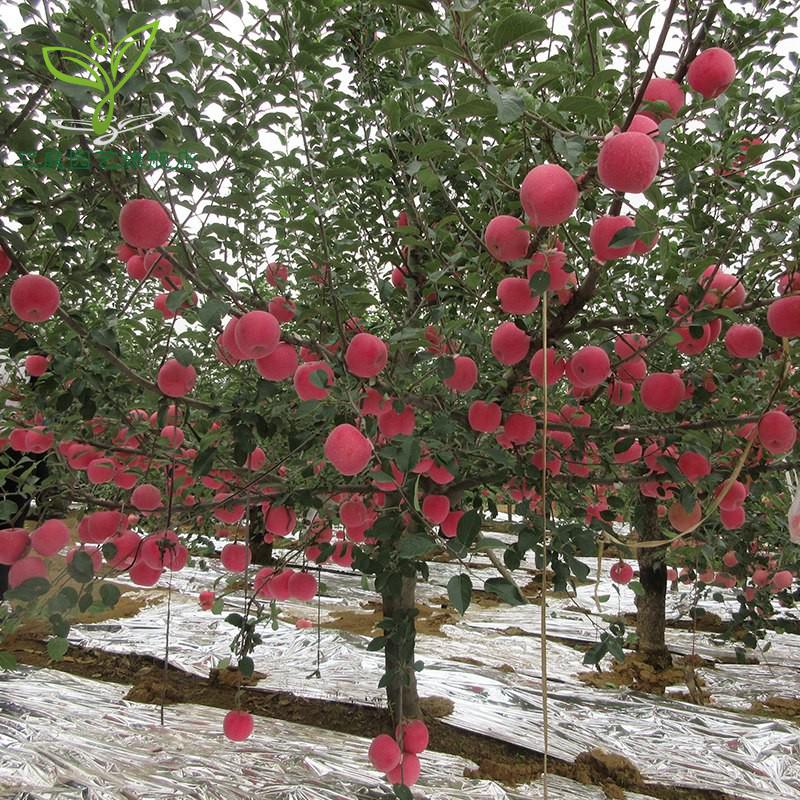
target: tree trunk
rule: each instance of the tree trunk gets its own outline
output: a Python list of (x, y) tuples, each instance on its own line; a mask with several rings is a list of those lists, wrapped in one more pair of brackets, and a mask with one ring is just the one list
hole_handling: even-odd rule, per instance
[(390, 714), (396, 725), (402, 719), (418, 718), (420, 714), (415, 669), (414, 671), (415, 623), (416, 608), (415, 602), (416, 574), (409, 576), (401, 576), (400, 592), (392, 592), (390, 587), (396, 581), (389, 581), (387, 587), (382, 594), (383, 614), (385, 619), (391, 618), (394, 622), (392, 629), (386, 632), (385, 658), (386, 688)]
[(251, 555), (251, 563), (258, 565), (265, 566), (272, 565), (274, 562), (272, 544), (264, 542), (264, 516), (261, 510), (260, 506), (251, 506), (249, 513), (249, 532), (248, 536)]
[[(661, 547), (642, 548), (638, 550), (639, 581), (644, 591), (634, 599), (637, 608), (636, 625), (639, 652), (650, 665), (657, 669), (665, 669), (672, 665), (672, 659), (665, 643), (665, 622), (667, 577), (665, 560), (666, 546)], [(641, 496), (637, 504), (635, 524), (640, 542), (654, 541), (660, 539), (656, 499)]]

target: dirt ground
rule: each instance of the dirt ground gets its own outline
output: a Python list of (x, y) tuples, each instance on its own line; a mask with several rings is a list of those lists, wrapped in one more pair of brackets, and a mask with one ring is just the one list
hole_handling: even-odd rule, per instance
[(686, 687), (686, 692), (670, 695), (701, 705), (706, 705), (710, 700), (710, 695), (705, 689), (705, 684), (702, 678), (696, 671), (699, 666), (712, 666), (698, 657), (675, 658), (672, 667), (665, 670), (658, 670), (649, 664), (636, 652), (627, 655), (622, 662), (614, 661), (610, 670), (580, 672), (577, 677), (586, 684), (600, 688), (627, 686), (635, 690), (655, 694), (664, 695), (667, 687), (680, 686)]

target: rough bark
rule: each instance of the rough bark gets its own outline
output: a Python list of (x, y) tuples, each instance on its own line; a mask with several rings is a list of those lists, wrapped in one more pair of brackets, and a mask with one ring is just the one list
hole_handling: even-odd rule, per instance
[(272, 565), (274, 562), (272, 544), (264, 542), (264, 518), (260, 506), (251, 506), (249, 513), (249, 543), (251, 555), (251, 563), (262, 566)]
[(395, 724), (401, 719), (416, 718), (420, 716), (419, 701), (414, 665), (415, 629), (415, 601), (416, 575), (408, 576), (401, 576), (400, 592), (393, 592), (388, 587), (382, 594), (383, 617), (393, 619), (394, 625), (390, 635), (388, 635), (384, 652), (387, 678), (386, 687), (389, 709)]
[[(666, 546), (638, 549), (639, 580), (644, 592), (636, 597), (635, 602), (637, 609), (636, 628), (639, 652), (650, 665), (658, 669), (668, 668), (673, 662), (665, 643), (666, 619), (665, 621), (667, 577), (665, 558), (666, 554)], [(654, 541), (660, 539), (657, 505), (655, 498), (639, 497), (635, 522), (639, 542)]]

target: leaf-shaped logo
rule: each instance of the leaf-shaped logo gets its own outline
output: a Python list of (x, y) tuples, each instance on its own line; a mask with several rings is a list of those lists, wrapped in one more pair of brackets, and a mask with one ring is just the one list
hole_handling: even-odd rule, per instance
[[(111, 85), (110, 78), (101, 65), (93, 58), (80, 51), (71, 48), (47, 46), (43, 48), (43, 55), (46, 66), (54, 77), (67, 83), (95, 89), (99, 91), (106, 91)], [(89, 79), (67, 73), (54, 63), (52, 55), (58, 53), (61, 61), (74, 64), (88, 72), (93, 77)]]
[[(153, 44), (160, 22), (155, 21), (128, 33), (113, 49), (111, 55), (110, 74), (115, 82), (114, 88), (117, 92), (141, 65), (146, 58)], [(132, 64), (120, 78), (117, 77), (123, 57), (127, 51), (132, 45), (137, 44), (137, 38), (140, 34), (144, 34), (145, 38), (140, 52)]]
[[(157, 20), (128, 33), (111, 51), (110, 68), (107, 72), (95, 58), (79, 51), (65, 47), (43, 47), (43, 57), (46, 66), (54, 77), (67, 83), (93, 89), (102, 95), (95, 108), (92, 118), (92, 129), (96, 136), (101, 136), (109, 129), (113, 115), (115, 95), (143, 63), (151, 49), (159, 24)], [(120, 75), (121, 63), (130, 47), (139, 43), (138, 37), (144, 33), (144, 40), (141, 44), (141, 50), (126, 71)], [(67, 73), (61, 68), (64, 63), (77, 66), (90, 76), (89, 78)], [(105, 37), (101, 34), (96, 34), (92, 40), (92, 47), (99, 56), (102, 50), (94, 44), (98, 40), (102, 42), (103, 48), (107, 47)], [(55, 64), (54, 55), (58, 58), (59, 64)]]

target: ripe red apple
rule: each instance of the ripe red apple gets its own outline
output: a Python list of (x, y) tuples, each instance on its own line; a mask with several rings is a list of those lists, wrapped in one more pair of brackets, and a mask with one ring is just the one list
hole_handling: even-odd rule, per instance
[(223, 566), (228, 570), (232, 572), (243, 572), (249, 566), (251, 559), (250, 549), (243, 543), (232, 542), (224, 546), (220, 554), (220, 560)]
[(245, 359), (257, 359), (268, 355), (276, 349), (280, 340), (280, 326), (277, 320), (271, 313), (259, 310), (255, 310), (246, 313), (236, 321), (234, 332), (236, 345)]
[[(329, 365), (323, 361), (313, 361), (299, 365), (294, 373), (293, 382), (295, 390), (301, 400), (323, 400), (329, 395), (329, 388), (334, 382), (334, 374)], [(315, 373), (321, 376), (325, 388), (317, 386), (310, 377)]]
[(409, 753), (418, 754), (427, 749), (429, 742), (429, 732), (425, 723), (420, 719), (405, 722), (397, 726), (395, 736), (398, 742), (400, 741), (402, 732), (402, 748), (405, 753)]
[(494, 355), (501, 364), (512, 365), (517, 363), (527, 356), (530, 344), (530, 337), (513, 322), (508, 321), (500, 324), (493, 334), (491, 340), (491, 348)]
[(345, 356), (345, 363), (349, 372), (354, 375), (364, 378), (369, 378), (377, 376), (388, 362), (388, 349), (386, 344), (378, 337), (368, 333), (357, 333), (349, 344)]
[(691, 483), (695, 483), (710, 474), (711, 470), (711, 466), (709, 461), (706, 457), (699, 453), (688, 451), (681, 454), (678, 459), (677, 464), (679, 470)]
[(10, 305), (15, 314), (23, 321), (38, 323), (48, 320), (56, 313), (60, 303), (60, 291), (54, 282), (45, 276), (34, 274), (26, 274), (16, 279), (11, 287), (9, 298)]
[(419, 758), (415, 754), (407, 752), (403, 754), (401, 763), (387, 773), (387, 779), (391, 784), (396, 785), (401, 784), (408, 787), (412, 786), (418, 782), (421, 769)]
[(29, 551), (31, 544), (31, 539), (28, 533), (22, 528), (12, 528), (0, 531), (0, 564), (9, 565), (14, 563), (24, 557)]
[(9, 256), (4, 249), (0, 248), (0, 277), (4, 277), (10, 270), (11, 264), (11, 260)]
[(648, 410), (661, 413), (671, 413), (675, 411), (683, 400), (685, 395), (685, 384), (676, 374), (659, 372), (648, 375), (642, 383), (640, 390), (640, 396), (643, 404)]
[(736, 73), (736, 63), (728, 51), (718, 47), (712, 47), (702, 52), (690, 63), (686, 76), (691, 88), (701, 94), (706, 100), (715, 98), (724, 92), (734, 80)]
[(760, 352), (763, 345), (763, 333), (758, 326), (750, 324), (734, 324), (727, 330), (724, 341), (728, 354), (737, 358), (755, 358)]
[(267, 265), (265, 275), (267, 282), (272, 286), (276, 288), (283, 288), (288, 280), (288, 267), (282, 263), (276, 262), (272, 262)]
[(759, 440), (764, 449), (773, 454), (781, 454), (786, 453), (793, 449), (798, 435), (793, 420), (785, 412), (778, 410), (771, 410), (764, 414), (758, 424), (758, 430)]
[(655, 145), (659, 155), (659, 159), (663, 159), (665, 151), (665, 143), (655, 138), (659, 135), (659, 128), (656, 122), (650, 117), (643, 114), (636, 114), (630, 124), (627, 130), (631, 132), (636, 132), (648, 135)]
[(151, 483), (143, 483), (136, 487), (131, 494), (131, 503), (138, 511), (150, 512), (162, 507), (161, 491)]
[(612, 136), (604, 141), (600, 149), (597, 162), (598, 178), (603, 185), (614, 190), (631, 193), (641, 193), (647, 190), (655, 178), (660, 164), (660, 157), (658, 149), (649, 135), (634, 131), (627, 131)]
[(290, 378), (297, 368), (298, 361), (295, 347), (285, 342), (280, 342), (275, 349), (267, 355), (257, 359), (254, 362), (257, 371), (264, 379), (272, 381), (281, 381)]
[(11, 589), (14, 589), (33, 578), (48, 578), (47, 564), (43, 559), (30, 555), (19, 559), (12, 564), (8, 573), (8, 584)]
[(510, 414), (506, 417), (503, 423), (504, 431), (511, 443), (517, 445), (522, 445), (527, 443), (533, 439), (536, 429), (536, 423), (534, 418), (530, 415), (525, 413), (518, 412)]
[(387, 734), (380, 734), (372, 740), (369, 749), (369, 759), (375, 769), (386, 774), (399, 765), (402, 757), (402, 752), (397, 743), (392, 737)]
[(446, 495), (442, 495), (428, 494), (424, 499), (421, 506), (423, 516), (433, 525), (441, 524), (450, 512), (450, 498)]
[(690, 511), (686, 510), (681, 502), (675, 502), (671, 504), (668, 510), (668, 518), (670, 523), (675, 530), (682, 533), (692, 530), (698, 524), (702, 518), (702, 508), (698, 500)]
[(630, 255), (633, 250), (633, 241), (629, 245), (617, 246), (611, 246), (610, 242), (619, 231), (628, 227), (635, 227), (634, 221), (625, 215), (613, 216), (606, 215), (598, 218), (592, 226), (590, 233), (590, 245), (596, 259), (601, 262), (622, 258)]
[(544, 351), (540, 349), (532, 356), (529, 367), (530, 374), (540, 386), (544, 385), (544, 375), (546, 366), (548, 385), (554, 385), (564, 374), (566, 367), (566, 360), (558, 356), (554, 348), (547, 348), (547, 354), (546, 365)]
[(290, 298), (283, 296), (278, 296), (271, 299), (268, 304), (268, 311), (277, 319), (279, 323), (287, 323), (292, 321), (296, 315), (296, 305)]
[(453, 374), (442, 382), (451, 390), (458, 393), (465, 393), (471, 390), (477, 381), (478, 375), (477, 367), (474, 360), (467, 356), (458, 355), (453, 358), (454, 369)]
[(553, 164), (541, 164), (529, 171), (522, 183), (520, 190), (520, 198), (522, 206), (532, 225), (547, 227), (558, 225), (566, 221), (576, 209), (579, 197), (579, 191), (574, 179), (563, 167)]
[(800, 336), (800, 295), (789, 295), (777, 299), (770, 304), (767, 311), (767, 322), (770, 328), (776, 336), (791, 338)]
[(357, 428), (349, 424), (340, 424), (331, 431), (326, 439), (324, 446), (325, 456), (331, 463), (337, 471), (344, 475), (355, 475), (365, 469), (372, 456), (372, 444)]
[(612, 405), (621, 406), (627, 406), (632, 402), (634, 385), (624, 380), (613, 380), (609, 383), (608, 390), (609, 399)]
[[(651, 78), (644, 92), (643, 97), (643, 102), (666, 102), (670, 108), (671, 113), (663, 115), (672, 117), (676, 116), (685, 104), (685, 95), (679, 84), (675, 80), (664, 78)], [(653, 116), (651, 112), (641, 112), (646, 115)]]
[(251, 714), (245, 711), (239, 709), (235, 709), (228, 712), (225, 717), (223, 723), (223, 730), (224, 734), (229, 740), (238, 742), (246, 740), (252, 735), (254, 728), (254, 720)]
[(63, 520), (51, 519), (44, 522), (30, 534), (31, 547), (40, 555), (44, 557), (53, 556), (69, 543), (70, 536), (69, 529)]
[(622, 585), (627, 585), (632, 579), (634, 575), (634, 570), (632, 566), (622, 561), (618, 561), (613, 564), (610, 569), (610, 577), (613, 582)]
[(197, 376), (195, 368), (191, 365), (184, 366), (176, 359), (169, 359), (163, 364), (158, 373), (157, 384), (161, 392), (167, 396), (177, 398), (185, 396), (194, 388)]
[(49, 366), (49, 357), (41, 355), (28, 355), (25, 360), (25, 370), (27, 374), (33, 377), (40, 377), (46, 372)]
[(314, 599), (317, 593), (317, 580), (313, 575), (305, 571), (293, 573), (290, 577), (288, 582), (288, 586), (290, 597), (302, 602), (308, 602)]
[(538, 307), (540, 301), (538, 296), (532, 295), (529, 280), (525, 278), (515, 277), (506, 277), (499, 282), (497, 289), (497, 297), (500, 302), (502, 309), (505, 313), (523, 315), (531, 313)]
[(485, 228), (484, 239), (487, 249), (498, 260), (505, 263), (524, 258), (527, 254), (530, 242), (530, 232), (523, 227), (524, 223), (518, 218), (508, 215), (500, 215), (492, 219)]
[(589, 345), (579, 349), (568, 362), (567, 373), (573, 385), (583, 389), (596, 387), (610, 375), (610, 361), (606, 352), (598, 346)]
[(128, 201), (121, 210), (119, 217), (119, 227), (123, 239), (131, 246), (144, 249), (156, 248), (165, 244), (169, 238), (172, 228), (172, 221), (161, 203), (153, 199), (141, 198)]
[(468, 421), (471, 429), (477, 432), (493, 433), (500, 425), (502, 414), (501, 407), (496, 403), (477, 400), (470, 405), (468, 412)]

